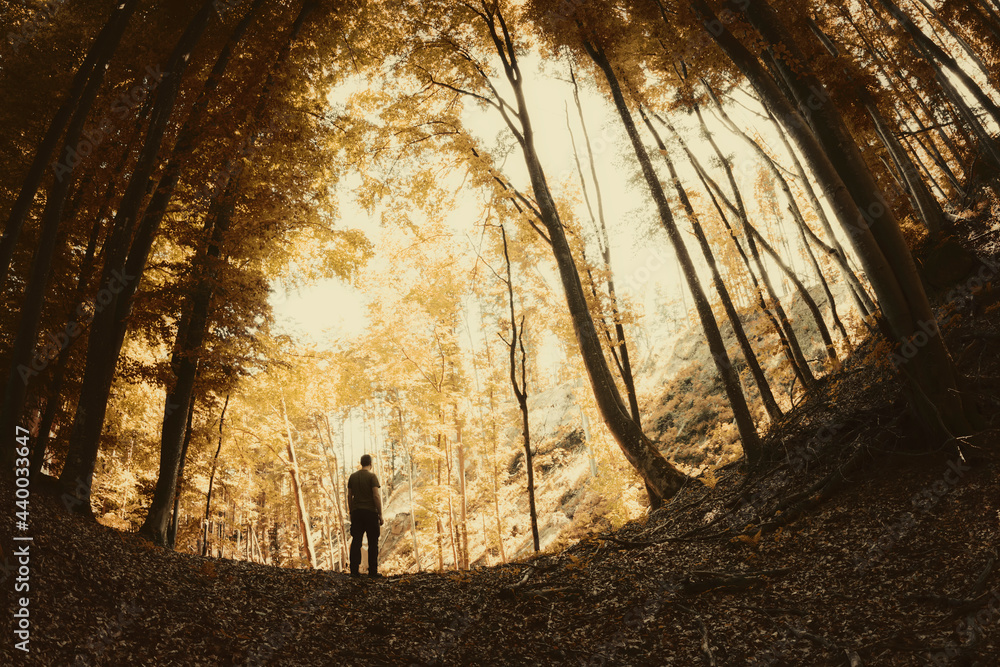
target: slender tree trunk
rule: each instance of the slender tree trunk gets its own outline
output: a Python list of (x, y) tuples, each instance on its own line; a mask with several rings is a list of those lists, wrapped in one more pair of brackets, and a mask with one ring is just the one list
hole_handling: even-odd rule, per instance
[(177, 484), (174, 495), (173, 508), (169, 525), (166, 544), (167, 548), (175, 549), (179, 518), (179, 504), (183, 481), (183, 477), (188, 449), (192, 434), (193, 413), (195, 404), (195, 398), (192, 394), (188, 408), (187, 415), (187, 421), (178, 470), (177, 480)]
[(417, 573), (422, 570), (415, 518), (415, 507), (413, 497), (413, 490), (415, 482), (412, 448), (406, 447), (405, 442), (404, 422), (402, 416), (402, 408), (399, 396), (397, 391), (396, 397), (398, 422), (400, 437), (400, 441), (406, 451), (408, 463), (408, 494), (410, 521), (410, 529), (413, 546), (414, 557)]
[[(703, 186), (720, 218), (742, 261), (753, 288), (752, 293), (756, 297), (758, 308), (767, 318), (778, 339), (780, 347), (791, 371), (804, 388), (806, 384), (803, 373), (793, 354), (788, 338), (775, 313), (767, 304), (764, 294), (749, 258), (720, 204), (716, 193), (721, 191), (718, 185), (704, 170), (697, 159), (677, 132), (672, 130), (674, 137), (683, 147)], [(668, 127), (672, 127), (665, 119), (657, 115), (657, 119)]]
[[(506, 265), (506, 284), (508, 292), (511, 323), (511, 339), (509, 343), (510, 352), (509, 357), (510, 369), (509, 373), (511, 384), (521, 412), (523, 441), (527, 479), (527, 487), (529, 503), (529, 511), (534, 551), (540, 551), (540, 542), (537, 519), (533, 469), (533, 457), (530, 444), (529, 412), (527, 402), (526, 363), (526, 354), (523, 342), (524, 316), (522, 316), (520, 330), (516, 318), (511, 267), (505, 230), (501, 224), (500, 230), (502, 238)], [(521, 354), (520, 381), (517, 372), (517, 353), (519, 347)]]
[[(612, 314), (617, 342), (610, 347), (616, 358), (625, 388), (630, 412), (634, 421), (641, 429), (642, 423), (626, 336), (619, 311), (613, 271), (611, 261), (611, 249), (604, 211), (603, 196), (599, 181), (589, 132), (586, 124), (575, 74), (571, 67), (571, 76), (574, 93), (574, 99), (583, 133), (597, 207), (597, 215), (595, 219), (586, 184), (577, 154), (574, 140), (573, 145), (583, 192), (592, 220), (597, 228), (600, 249), (607, 277), (607, 287), (612, 307)], [(570, 133), (572, 140), (572, 129)]]
[(292, 433), (285, 403), (283, 391), (281, 397), (282, 411), (286, 432), (289, 473), (293, 491), (296, 501), (299, 528), (309, 564), (312, 569), (317, 569), (315, 550), (310, 525), (310, 520), (300, 479), (300, 475)]
[[(801, 377), (807, 391), (811, 391), (816, 385), (816, 380), (802, 350), (797, 336), (785, 311), (765, 265), (760, 255), (755, 238), (750, 230), (751, 226), (743, 198), (728, 159), (720, 149), (705, 122), (700, 109), (697, 105), (694, 110), (698, 118), (703, 135), (707, 138), (724, 170), (735, 200), (735, 208), (731, 209), (742, 224), (745, 241), (767, 292), (776, 316), (786, 337), (795, 362), (801, 372)], [(729, 202), (721, 190), (717, 194), (723, 202)]]
[[(855, 304), (863, 318), (869, 318), (877, 311), (877, 307), (871, 300), (865, 288), (849, 264), (847, 253), (837, 237), (824, 208), (818, 198), (806, 170), (791, 144), (781, 124), (777, 122), (771, 112), (767, 110), (768, 116), (778, 131), (779, 137), (787, 153), (791, 157), (795, 173), (829, 241), (829, 246), (824, 245), (818, 236), (813, 235), (815, 241), (824, 247), (840, 268), (845, 281), (851, 286)], [(811, 234), (811, 230), (806, 226), (804, 231)]]
[(700, 247), (712, 274), (714, 285), (733, 328), (734, 333), (757, 387), (763, 403), (772, 421), (776, 421), (782, 417), (782, 413), (774, 397), (769, 384), (746, 334), (741, 320), (719, 271), (715, 257), (705, 235), (698, 216), (680, 180), (673, 162), (662, 139), (641, 107), (640, 113), (648, 129), (653, 136), (668, 168), (675, 190), (691, 224)]
[[(943, 437), (967, 434), (974, 430), (971, 422), (979, 420), (975, 407), (959, 391), (958, 378), (948, 351), (937, 332), (936, 322), (911, 254), (895, 218), (874, 181), (832, 101), (780, 24), (766, 0), (759, 0), (744, 8), (751, 22), (770, 43), (782, 45), (799, 62), (797, 75), (787, 65), (783, 74), (795, 92), (797, 103), (812, 111), (810, 120), (819, 130), (813, 134), (800, 115), (755, 68), (755, 59), (725, 31), (715, 38), (759, 89), (772, 91), (763, 95), (775, 115), (781, 118), (815, 171), (828, 185), (831, 196), (878, 294), (887, 327), (895, 343), (906, 344), (920, 333), (930, 340), (909, 359), (896, 355), (896, 366), (907, 380), (906, 385), (914, 412), (928, 421), (926, 425)], [(711, 11), (703, 0), (692, 0), (707, 19)], [(928, 336), (924, 331), (928, 326), (934, 335)]]
[(814, 300), (790, 266), (780, 256), (755, 227), (748, 225), (748, 229), (793, 285), (810, 312), (819, 329), (828, 353), (828, 357), (834, 364), (838, 361), (831, 335)]
[[(444, 572), (444, 531), (439, 508), (440, 500), (435, 501), (435, 509), (437, 532), (438, 562), (438, 572)], [(441, 488), (441, 469), (442, 465), (440, 456), (437, 461), (437, 487)]]
[(213, 458), (211, 471), (208, 489), (206, 497), (206, 505), (204, 522), (205, 528), (205, 538), (202, 547), (202, 556), (207, 556), (210, 554), (209, 549), (209, 539), (208, 541), (212, 493), (218, 459), (223, 442), (223, 432), (225, 412), (228, 406), (229, 397), (228, 394), (220, 417), (219, 428), (219, 435), (217, 449)]
[(320, 430), (318, 416), (316, 420), (316, 428), (327, 466), (332, 488), (337, 516), (337, 523), (340, 548), (340, 569), (344, 570), (348, 564), (347, 541), (347, 536), (345, 528), (345, 515), (341, 504), (342, 490), (338, 475), (339, 467), (333, 445), (333, 439), (328, 417), (324, 414), (328, 442), (324, 444)]
[[(808, 243), (804, 229), (807, 225), (796, 200), (786, 179), (771, 156), (752, 138), (740, 129), (730, 118), (712, 89), (706, 85), (709, 93), (715, 103), (721, 117), (730, 130), (742, 138), (758, 155), (771, 172), (786, 198), (789, 204), (789, 209), (801, 235), (805, 249), (812, 265), (823, 287), (829, 301), (833, 320), (849, 346), (850, 340), (837, 312), (836, 303), (817, 260)], [(835, 352), (832, 348), (832, 340), (826, 345), (833, 362), (837, 361)]]
[(883, 6), (903, 28), (926, 55), (928, 57), (939, 62), (951, 72), (983, 107), (996, 123), (1000, 126), (1000, 108), (958, 63), (955, 59), (946, 52), (913, 23), (912, 19), (892, 0), (875, 0)]
[(453, 558), (453, 563), (454, 569), (459, 570), (461, 565), (457, 534), (458, 528), (455, 516), (452, 494), (453, 489), (452, 478), (452, 457), (447, 436), (438, 435), (438, 445), (440, 449), (442, 438), (444, 445), (444, 455), (446, 463), (446, 482), (448, 513), (448, 527), (449, 537)]
[[(468, 571), (469, 565), (468, 530), (467, 517), (467, 503), (465, 461), (465, 446), (462, 440), (461, 425), (456, 423), (457, 439), (456, 444), (458, 455), (458, 476), (460, 492), (460, 524), (461, 534), (462, 568)], [(457, 405), (456, 407), (456, 422), (457, 422)]]
[(694, 265), (671, 212), (659, 180), (627, 106), (615, 73), (601, 46), (584, 38), (584, 45), (589, 55), (601, 69), (611, 89), (613, 100), (628, 134), (648, 187), (656, 205), (663, 225), (682, 265), (687, 285), (695, 300), (695, 304), (717, 369), (721, 377), (735, 420), (745, 454), (750, 461), (758, 460), (762, 455), (761, 443), (737, 374), (731, 362), (723, 339), (710, 304), (702, 287)]

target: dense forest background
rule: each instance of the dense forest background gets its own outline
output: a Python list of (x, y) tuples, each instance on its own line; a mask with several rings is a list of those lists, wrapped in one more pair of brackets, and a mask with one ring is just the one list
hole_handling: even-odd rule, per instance
[(616, 527), (662, 505), (689, 484), (713, 486), (716, 472), (733, 462), (806, 464), (815, 448), (789, 454), (771, 439), (797, 407), (817, 396), (835, 403), (841, 386), (857, 379), (897, 391), (921, 446), (957, 445), (989, 426), (992, 392), (959, 368), (946, 331), (996, 309), (985, 293), (998, 268), (975, 250), (994, 233), (1000, 169), (1000, 4), (994, 0), (665, 0), (517, 2), (207, 0), (203, 3), (59, 0), (2, 4), (0, 209), (5, 220), (0, 248), (0, 354), (5, 372), (0, 433), (30, 430), (29, 458), (3, 444), (4, 469), (26, 468), (32, 479), (54, 478), (65, 507), (176, 550), (284, 566), (342, 570), (347, 562), (344, 484), (362, 452), (373, 453), (387, 503), (386, 567), (396, 573), (496, 564), (570, 543), (594, 528)]

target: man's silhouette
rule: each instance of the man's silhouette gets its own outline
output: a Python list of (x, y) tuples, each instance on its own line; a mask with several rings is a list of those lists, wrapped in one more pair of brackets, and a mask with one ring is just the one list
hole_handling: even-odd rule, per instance
[(382, 522), (382, 501), (379, 489), (380, 485), (377, 476), (371, 471), (372, 460), (370, 455), (366, 454), (359, 459), (362, 469), (355, 472), (350, 476), (347, 486), (347, 500), (351, 523), (350, 569), (352, 577), (360, 576), (361, 548), (363, 535), (368, 534), (368, 569), (369, 577), (380, 577), (377, 571), (378, 561), (378, 543)]

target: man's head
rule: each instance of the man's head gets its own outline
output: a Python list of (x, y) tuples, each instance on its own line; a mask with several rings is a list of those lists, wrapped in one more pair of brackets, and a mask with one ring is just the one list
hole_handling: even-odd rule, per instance
[(360, 460), (361, 467), (370, 467), (372, 464), (372, 460), (370, 454), (363, 454)]

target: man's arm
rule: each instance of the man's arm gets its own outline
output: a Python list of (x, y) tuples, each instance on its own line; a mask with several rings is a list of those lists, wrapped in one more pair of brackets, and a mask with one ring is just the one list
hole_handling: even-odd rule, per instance
[(382, 514), (383, 510), (382, 504), (382, 500), (380, 492), (380, 487), (377, 486), (372, 488), (374, 502), (377, 509), (379, 524), (382, 525), (383, 523), (383, 518)]
[(348, 513), (350, 515), (352, 511), (352, 495), (350, 486), (348, 485), (345, 492), (346, 494)]

